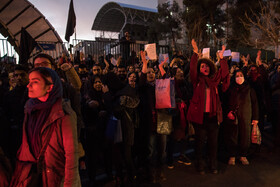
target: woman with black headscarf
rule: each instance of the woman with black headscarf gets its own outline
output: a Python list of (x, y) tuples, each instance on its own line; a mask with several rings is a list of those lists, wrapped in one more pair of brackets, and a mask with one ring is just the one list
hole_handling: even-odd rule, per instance
[(62, 84), (56, 72), (48, 68), (39, 67), (32, 70), (29, 74), (28, 95), (30, 99), (27, 102), (25, 106), (25, 118), (23, 126), (23, 133), (22, 144), (17, 154), (18, 161), (12, 181), (11, 186), (26, 186), (30, 185), (37, 186), (60, 186), (64, 183), (64, 186), (80, 186), (80, 180), (78, 172), (78, 145), (76, 119), (76, 115), (67, 102), (62, 101)]
[(227, 101), (225, 105), (226, 107), (225, 111), (226, 111), (225, 115), (227, 116), (225, 120), (224, 132), (228, 152), (230, 156), (228, 164), (231, 165), (235, 165), (235, 158), (240, 155), (240, 160), (244, 166), (250, 164), (246, 157), (250, 145), (251, 139), (251, 124), (258, 124), (258, 101), (254, 89), (245, 81), (243, 72), (241, 70), (237, 70), (234, 74), (234, 79), (232, 82), (230, 87), (227, 92), (225, 101)]

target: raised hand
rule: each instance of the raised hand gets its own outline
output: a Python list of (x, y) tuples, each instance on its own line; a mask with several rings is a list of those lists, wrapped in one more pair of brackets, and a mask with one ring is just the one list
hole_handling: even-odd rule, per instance
[(261, 58), (261, 51), (259, 50), (257, 54), (256, 63), (258, 66), (261, 65), (262, 65)]
[(223, 44), (222, 49), (219, 53), (220, 60), (221, 59), (223, 59), (223, 55), (226, 48), (225, 44), (224, 46)]
[(191, 42), (193, 48), (193, 52), (198, 54), (199, 51), (198, 50), (197, 44), (195, 40), (193, 38)]
[(146, 59), (145, 51), (140, 51), (140, 53), (143, 64), (147, 64), (148, 63)]
[(243, 54), (241, 57), (242, 62), (243, 60), (244, 66), (248, 66), (248, 60)]

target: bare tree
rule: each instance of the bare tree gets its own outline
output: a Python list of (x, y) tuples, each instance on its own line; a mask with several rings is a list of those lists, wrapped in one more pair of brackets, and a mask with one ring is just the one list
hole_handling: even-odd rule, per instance
[(279, 4), (277, 1), (268, 1), (265, 3), (263, 3), (259, 1), (260, 7), (260, 11), (258, 12), (254, 12), (251, 8), (250, 12), (252, 16), (248, 16), (248, 15), (247, 11), (245, 14), (245, 18), (240, 20), (246, 29), (250, 30), (251, 34), (251, 37), (243, 37), (243, 42), (248, 45), (253, 46), (257, 48), (263, 48), (263, 49), (267, 48), (271, 46), (274, 46), (275, 50), (275, 56), (278, 52), (280, 35), (280, 15), (276, 10), (275, 8), (277, 8)]

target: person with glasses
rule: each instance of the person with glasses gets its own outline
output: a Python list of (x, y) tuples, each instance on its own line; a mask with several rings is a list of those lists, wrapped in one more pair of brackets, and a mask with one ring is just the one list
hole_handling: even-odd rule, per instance
[(33, 60), (33, 64), (35, 68), (38, 67), (47, 67), (51, 69), (56, 70), (63, 79), (67, 82), (74, 88), (79, 92), (82, 84), (80, 79), (77, 73), (74, 68), (70, 63), (66, 63), (60, 64), (60, 66), (58, 69), (57, 65), (54, 60), (50, 55), (43, 53), (39, 53)]
[[(80, 84), (81, 82), (79, 77), (77, 73), (73, 67), (72, 66), (68, 69), (66, 69), (70, 67), (63, 67), (64, 64), (61, 65), (61, 67), (65, 73), (66, 78), (62, 78), (64, 74), (64, 73), (59, 70), (61, 69), (57, 69), (53, 58), (49, 55), (44, 53), (41, 53), (34, 57), (33, 62), (35, 68), (40, 67), (44, 67), (52, 69), (56, 71), (60, 76), (60, 77), (63, 81), (62, 80), (63, 92), (63, 98), (69, 100), (71, 104), (72, 109), (74, 110), (77, 116), (77, 121), (78, 137), (80, 137), (80, 131), (83, 126), (83, 121), (81, 111), (81, 107), (80, 88), (81, 88)], [(68, 66), (70, 64), (66, 63), (64, 63)]]

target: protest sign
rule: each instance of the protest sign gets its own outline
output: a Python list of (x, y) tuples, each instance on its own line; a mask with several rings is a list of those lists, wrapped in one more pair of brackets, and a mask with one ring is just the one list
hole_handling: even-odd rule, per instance
[(156, 60), (157, 59), (156, 50), (156, 44), (154, 43), (150, 44), (146, 44), (145, 46), (145, 50), (147, 53), (148, 58), (152, 60)]
[(210, 58), (210, 48), (203, 48), (202, 55), (203, 58)]

